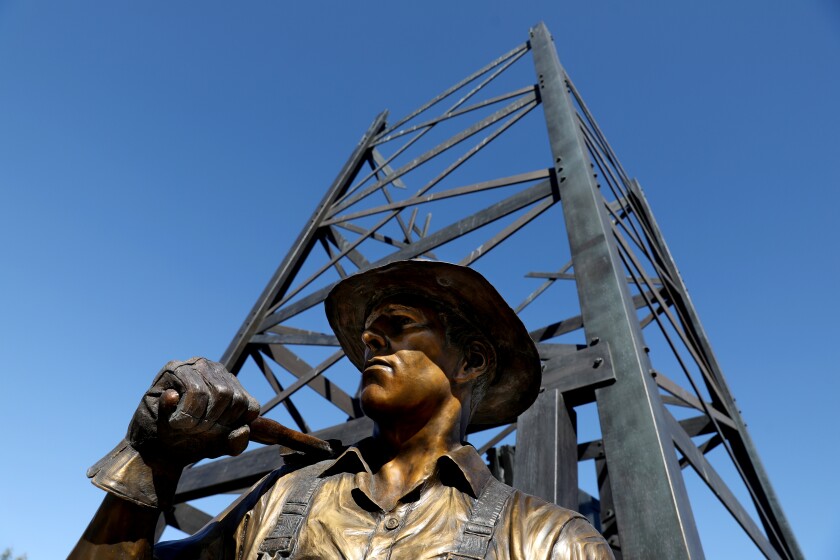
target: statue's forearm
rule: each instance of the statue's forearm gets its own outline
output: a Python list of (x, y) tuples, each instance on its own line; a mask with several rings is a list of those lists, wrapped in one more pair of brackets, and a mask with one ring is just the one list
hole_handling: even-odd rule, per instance
[(108, 493), (82, 536), (68, 557), (69, 560), (151, 559), (156, 525), (160, 514), (160, 510), (135, 504)]
[(124, 440), (112, 451), (87, 471), (94, 484), (108, 492), (105, 498), (76, 546), (69, 556), (70, 560), (151, 559), (156, 526), (162, 510), (171, 504), (182, 466), (147, 461)]
[[(248, 444), (250, 430), (247, 424), (259, 416), (259, 402), (247, 393), (236, 378), (220, 364), (201, 358), (193, 358), (186, 361), (171, 361), (160, 371), (135, 412), (125, 438), (112, 450), (90, 468), (87, 474), (94, 485), (109, 493), (69, 557), (74, 560), (83, 559), (152, 558), (155, 528), (161, 512), (171, 508), (181, 472), (184, 466), (205, 458), (241, 453)], [(164, 548), (158, 548), (158, 556), (168, 554)]]

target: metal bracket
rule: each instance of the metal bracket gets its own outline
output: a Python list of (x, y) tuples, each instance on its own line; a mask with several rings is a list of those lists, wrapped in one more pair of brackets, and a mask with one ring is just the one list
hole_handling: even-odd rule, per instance
[(551, 352), (553, 346), (561, 347), (560, 345), (544, 344), (539, 345), (541, 356), (552, 356), (544, 362), (543, 381), (543, 389), (559, 389), (563, 394), (564, 400), (570, 405), (575, 406), (595, 401), (594, 389), (616, 382), (609, 345), (604, 341), (599, 341), (589, 346), (580, 346), (574, 351)]

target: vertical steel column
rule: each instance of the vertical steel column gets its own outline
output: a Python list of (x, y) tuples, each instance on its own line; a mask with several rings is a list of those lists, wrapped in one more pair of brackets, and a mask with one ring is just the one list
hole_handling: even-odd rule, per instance
[(612, 549), (616, 560), (623, 560), (619, 546), (615, 515), (615, 509), (609, 477), (606, 459), (602, 458), (595, 458), (595, 464), (596, 476), (597, 480), (600, 504), (600, 530)]
[(585, 332), (589, 339), (596, 337), (609, 342), (616, 379), (614, 384), (596, 390), (596, 394), (606, 457), (608, 463), (623, 560), (667, 559), (672, 560), (704, 558), (702, 549), (658, 392), (650, 373), (651, 368), (644, 346), (641, 331), (625, 278), (625, 274), (604, 208), (604, 201), (598, 189), (569, 95), (565, 75), (547, 28), (542, 23), (531, 30), (531, 44), (568, 234)]
[(514, 459), (514, 486), (520, 490), (573, 510), (577, 510), (579, 506), (577, 446), (577, 439), (574, 410), (567, 408), (560, 390), (554, 389), (543, 392), (536, 401), (517, 421), (516, 452)]

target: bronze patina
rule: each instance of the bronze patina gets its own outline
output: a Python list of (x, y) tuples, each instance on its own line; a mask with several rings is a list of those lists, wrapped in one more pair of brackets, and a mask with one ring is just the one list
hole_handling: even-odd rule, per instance
[(269, 475), (191, 539), (153, 545), (154, 526), (161, 511), (169, 507), (182, 467), (203, 458), (240, 453), (245, 447), (260, 406), (221, 365), (202, 358), (170, 363), (159, 373), (134, 415), (126, 439), (90, 470), (93, 482), (109, 493), (69, 558), (255, 558), (369, 558), (608, 559), (613, 557), (605, 541), (581, 515), (497, 483), (474, 448), (463, 443), (468, 426), (510, 423), (535, 400), (540, 385), (540, 362), (534, 345), (517, 316), (484, 277), (469, 268), (429, 261), (401, 261), (345, 279), (335, 287), (325, 302), (328, 318), (347, 356), (362, 373), (361, 404), (375, 426), (373, 435), (335, 457), (300, 468), (285, 467)]

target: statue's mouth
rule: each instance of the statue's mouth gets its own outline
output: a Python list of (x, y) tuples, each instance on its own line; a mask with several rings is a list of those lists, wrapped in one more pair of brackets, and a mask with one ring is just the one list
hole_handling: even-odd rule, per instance
[(365, 362), (365, 372), (369, 369), (385, 367), (385, 368), (392, 369), (391, 363), (382, 358), (375, 357), (370, 359)]

